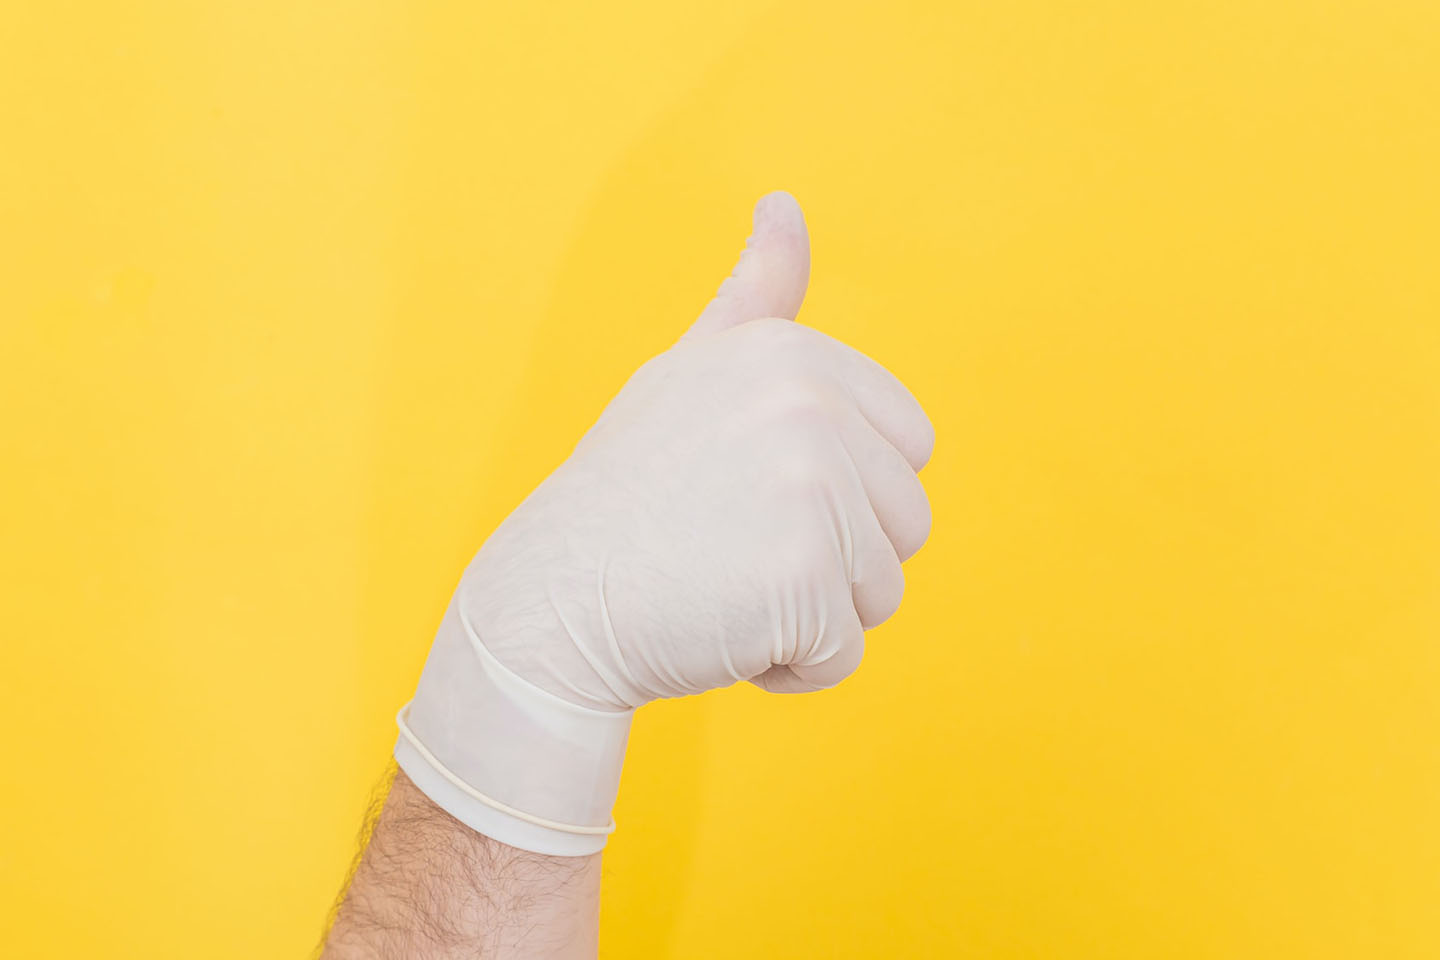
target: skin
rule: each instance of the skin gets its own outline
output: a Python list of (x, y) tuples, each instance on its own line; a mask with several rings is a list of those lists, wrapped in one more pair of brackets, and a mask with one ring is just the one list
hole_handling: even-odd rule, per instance
[(449, 958), (541, 958), (562, 960), (597, 956), (601, 856), (561, 857), (538, 854), (511, 847), (469, 829), (433, 803), (399, 770), (325, 942), (321, 960), (365, 960), (400, 957), (433, 960)]
[[(321, 960), (353, 960), (402, 957), (425, 960), (459, 957), (512, 958), (592, 958), (597, 955), (601, 856), (561, 857), (526, 852), (472, 831), (431, 802), (402, 772), (398, 772), (325, 941)], [(762, 317), (794, 319), (804, 297), (809, 270), (808, 234), (798, 207), (789, 195), (775, 194), (760, 201), (746, 253), (686, 336), (713, 332)]]

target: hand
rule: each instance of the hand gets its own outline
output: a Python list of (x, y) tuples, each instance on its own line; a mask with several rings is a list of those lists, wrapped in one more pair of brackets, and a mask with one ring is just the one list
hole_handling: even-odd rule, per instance
[(787, 194), (771, 194), (756, 205), (754, 234), (731, 279), (679, 342), (638, 369), (565, 461), (493, 532), (465, 573), (442, 625), (415, 700), (402, 716), (401, 763), (424, 791), (461, 820), (507, 843), (547, 853), (589, 853), (604, 845), (631, 710), (653, 699), (697, 693), (745, 679), (774, 692), (806, 692), (837, 684), (860, 664), (866, 630), (892, 616), (904, 591), (901, 564), (928, 536), (931, 512), (917, 473), (930, 456), (934, 431), (918, 403), (885, 368), (828, 336), (794, 322), (808, 279), (808, 238), (798, 206)]

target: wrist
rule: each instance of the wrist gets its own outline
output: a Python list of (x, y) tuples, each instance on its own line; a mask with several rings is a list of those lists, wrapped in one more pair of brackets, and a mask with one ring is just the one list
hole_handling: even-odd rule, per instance
[(510, 671), (485, 648), (453, 599), (441, 625), (414, 699), (400, 711), (395, 756), (402, 769), (431, 800), (472, 829), (517, 848), (559, 856), (582, 856), (600, 851), (614, 827), (610, 814), (616, 797), (632, 711), (607, 711), (578, 706), (538, 687)]

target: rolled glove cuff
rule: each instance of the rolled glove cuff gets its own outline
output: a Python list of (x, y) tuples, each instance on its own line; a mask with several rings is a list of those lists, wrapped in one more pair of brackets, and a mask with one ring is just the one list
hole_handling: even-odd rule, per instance
[(612, 816), (633, 711), (610, 712), (577, 706), (529, 683), (506, 668), (479, 642), (452, 599), (425, 667), (415, 698), (399, 711), (395, 758), (407, 775), (431, 800), (467, 826), (510, 846), (550, 855), (581, 856), (601, 851), (614, 827)]

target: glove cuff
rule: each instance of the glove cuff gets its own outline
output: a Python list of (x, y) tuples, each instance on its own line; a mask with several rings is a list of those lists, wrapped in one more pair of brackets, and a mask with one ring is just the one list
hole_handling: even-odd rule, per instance
[(633, 711), (610, 712), (577, 706), (529, 683), (506, 668), (486, 650), (452, 599), (425, 667), (415, 698), (397, 714), (396, 761), (419, 789), (444, 810), (473, 829), (510, 846), (550, 855), (581, 856), (601, 851), (615, 826), (611, 818)]

